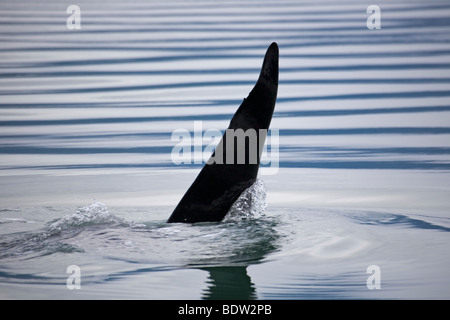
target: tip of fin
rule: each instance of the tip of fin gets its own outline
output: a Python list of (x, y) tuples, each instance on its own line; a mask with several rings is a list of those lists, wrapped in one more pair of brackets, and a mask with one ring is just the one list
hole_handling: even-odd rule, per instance
[(279, 58), (279, 49), (277, 43), (273, 42), (269, 47), (266, 52), (263, 64), (261, 69), (260, 78), (273, 83), (278, 84), (278, 78), (279, 68), (278, 64)]

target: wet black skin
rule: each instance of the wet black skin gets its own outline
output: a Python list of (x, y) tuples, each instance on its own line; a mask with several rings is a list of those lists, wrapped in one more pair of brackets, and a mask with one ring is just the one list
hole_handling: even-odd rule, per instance
[[(221, 221), (228, 212), (233, 203), (237, 200), (241, 193), (254, 183), (257, 177), (262, 149), (265, 141), (265, 136), (258, 136), (257, 161), (250, 161), (248, 143), (244, 146), (246, 155), (244, 163), (237, 163), (237, 142), (234, 151), (235, 161), (227, 164), (226, 157), (226, 148), (223, 148), (223, 159), (218, 161), (217, 150), (226, 144), (228, 134), (226, 130), (221, 141), (212, 155), (179, 203), (168, 220), (168, 222), (184, 222), (189, 223), (211, 221)], [(279, 67), (278, 66), (279, 55), (277, 43), (272, 43), (266, 53), (258, 80), (249, 95), (242, 103), (232, 118), (228, 129), (241, 129), (245, 131), (253, 128), (258, 134), (260, 129), (269, 130), (277, 96)]]

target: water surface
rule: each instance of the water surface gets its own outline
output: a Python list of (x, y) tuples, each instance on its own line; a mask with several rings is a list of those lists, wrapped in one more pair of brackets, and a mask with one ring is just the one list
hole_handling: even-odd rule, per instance
[[(143, 299), (448, 299), (450, 295), (447, 267), (449, 263), (450, 197), (450, 5), (445, 1), (381, 1), (381, 30), (369, 30), (366, 25), (368, 3), (357, 1), (265, 1), (235, 2), (195, 1), (77, 2), (81, 9), (81, 30), (67, 30), (67, 4), (56, 1), (1, 1), (0, 14), (0, 298), (99, 299), (134, 298)], [(255, 191), (257, 215), (231, 218), (221, 223), (165, 224), (168, 217), (201, 168), (199, 163), (174, 164), (170, 156), (175, 143), (170, 137), (175, 129), (194, 130), (195, 121), (202, 121), (203, 132), (210, 128), (223, 130), (256, 81), (266, 48), (275, 40), (280, 48), (280, 81), (278, 99), (271, 127), (280, 131), (279, 168), (275, 174), (259, 176), (265, 187)], [(69, 265), (79, 265), (81, 272), (81, 289), (69, 290), (66, 284)], [(369, 290), (367, 268), (374, 264), (381, 268), (381, 289)]]

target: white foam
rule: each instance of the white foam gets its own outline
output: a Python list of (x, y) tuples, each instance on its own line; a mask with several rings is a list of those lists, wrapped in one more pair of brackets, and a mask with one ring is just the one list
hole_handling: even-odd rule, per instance
[(252, 219), (260, 217), (264, 215), (264, 212), (267, 206), (266, 195), (266, 189), (263, 180), (257, 178), (253, 185), (246, 189), (234, 203), (225, 217), (224, 221), (233, 221), (245, 219)]
[(56, 232), (63, 230), (85, 226), (90, 225), (101, 225), (120, 224), (124, 223), (124, 220), (113, 215), (109, 211), (106, 205), (100, 202), (94, 202), (93, 204), (83, 207), (77, 210), (76, 213), (65, 216), (53, 223), (49, 226), (49, 230), (51, 233)]

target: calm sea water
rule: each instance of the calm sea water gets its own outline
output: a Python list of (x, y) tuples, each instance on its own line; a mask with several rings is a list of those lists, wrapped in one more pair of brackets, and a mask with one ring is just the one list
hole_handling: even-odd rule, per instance
[[(450, 4), (446, 1), (378, 1), (381, 11), (381, 30), (371, 30), (366, 27), (368, 1), (272, 1), (238, 1), (76, 1), (81, 10), (81, 30), (69, 30), (66, 24), (68, 3), (57, 1), (1, 1), (0, 6), (0, 297), (10, 299), (449, 299), (450, 179)], [(223, 129), (256, 80), (266, 48), (275, 40), (280, 48), (280, 81), (278, 99), (271, 127), (279, 130), (279, 171), (260, 176), (260, 183), (251, 190), (251, 207), (258, 213), (245, 219), (234, 216), (221, 223), (171, 224), (164, 223), (203, 165), (195, 163), (174, 164), (170, 154), (176, 143), (170, 138), (174, 129), (194, 130), (195, 121), (201, 121), (203, 131), (213, 128)], [(74, 283), (69, 266), (78, 266), (81, 289), (68, 289)], [(376, 266), (378, 271), (372, 274), (370, 266)]]

